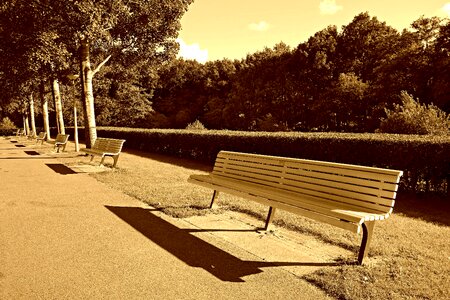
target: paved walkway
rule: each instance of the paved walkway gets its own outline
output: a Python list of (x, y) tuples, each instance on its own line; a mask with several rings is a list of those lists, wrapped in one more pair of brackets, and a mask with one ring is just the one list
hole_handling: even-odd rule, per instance
[[(244, 223), (234, 222), (227, 216), (194, 217), (182, 220), (168, 217), (138, 201), (108, 187), (86, 174), (74, 172), (61, 163), (57, 154), (45, 153), (31, 143), (19, 140), (16, 144), (0, 136), (0, 299), (324, 299), (326, 295), (299, 277), (308, 268), (308, 258), (297, 257), (288, 239), (266, 238), (252, 230)], [(232, 231), (217, 230), (221, 224)]]

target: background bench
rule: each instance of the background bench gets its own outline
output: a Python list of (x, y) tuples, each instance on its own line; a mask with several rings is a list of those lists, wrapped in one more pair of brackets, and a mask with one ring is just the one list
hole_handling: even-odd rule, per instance
[(46, 132), (40, 132), (38, 136), (35, 137), (36, 141), (36, 143), (37, 145), (40, 141), (42, 146), (46, 138)]
[(265, 227), (266, 231), (272, 219), (276, 208), (278, 208), (354, 232), (358, 234), (362, 231), (363, 236), (358, 258), (359, 265), (363, 261), (370, 243), (375, 222), (388, 218), (392, 212), (398, 184), (403, 171), (317, 161), (233, 152), (221, 151), (217, 157), (212, 173), (208, 175), (191, 175), (188, 181), (214, 190), (210, 208), (220, 191), (248, 199), (270, 206)]
[(65, 151), (66, 146), (70, 135), (68, 134), (57, 134), (54, 145), (54, 149), (57, 149), (58, 154), (60, 150), (62, 147), (62, 151)]
[(116, 167), (119, 156), (123, 146), (125, 140), (121, 139), (101, 138), (100, 137), (95, 140), (94, 145), (90, 148), (83, 148), (79, 150), (91, 156), (91, 161), (93, 160), (94, 156), (98, 156), (102, 157), (100, 164), (103, 164), (105, 157), (108, 156), (112, 157), (114, 161), (113, 168)]

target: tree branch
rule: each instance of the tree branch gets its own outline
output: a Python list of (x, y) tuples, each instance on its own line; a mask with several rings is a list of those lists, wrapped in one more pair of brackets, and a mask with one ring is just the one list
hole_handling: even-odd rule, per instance
[(108, 57), (95, 68), (92, 73), (93, 76), (100, 70), (103, 65), (107, 63), (107, 62), (111, 57), (113, 55), (109, 55)]

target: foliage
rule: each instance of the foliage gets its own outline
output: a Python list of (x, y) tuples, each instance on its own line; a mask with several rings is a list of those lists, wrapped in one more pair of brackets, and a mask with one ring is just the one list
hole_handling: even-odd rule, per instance
[(414, 98), (406, 92), (404, 90), (400, 96), (402, 104), (395, 104), (393, 110), (386, 109), (387, 118), (382, 121), (379, 130), (381, 132), (388, 133), (411, 134), (422, 134), (445, 135), (450, 135), (450, 115), (448, 115), (437, 107), (431, 104), (427, 105), (414, 100)]
[[(99, 125), (157, 128), (184, 128), (197, 119), (209, 129), (264, 131), (280, 131), (375, 132), (386, 113), (384, 109), (394, 107), (402, 90), (434, 107), (450, 113), (449, 56), (450, 22), (444, 19), (422, 17), (412, 23), (411, 27), (400, 32), (366, 13), (361, 13), (340, 29), (335, 26), (326, 27), (292, 49), (283, 43), (257, 51), (240, 60), (225, 59), (204, 63), (174, 58), (177, 48), (174, 38), (179, 28), (179, 19), (191, 1), (154, 1), (128, 2), (119, 0), (77, 1), (41, 1), (7, 0), (1, 11), (0, 30), (8, 41), (0, 46), (1, 84), (5, 92), (0, 95), (3, 111), (13, 98), (21, 112), (24, 100), (37, 84), (33, 78), (39, 77), (45, 80), (55, 72), (63, 77), (69, 73), (74, 74), (78, 67), (78, 50), (83, 37), (88, 38), (93, 64), (98, 64), (108, 56), (113, 56), (102, 69), (102, 75), (94, 78), (95, 109), (98, 113), (96, 120)], [(164, 12), (156, 15), (154, 7), (143, 9), (154, 4)], [(83, 93), (70, 92), (69, 98), (82, 97)], [(70, 109), (66, 109), (66, 118), (71, 118)], [(51, 9), (37, 13), (49, 4)], [(10, 116), (15, 122), (20, 116)], [(17, 27), (17, 31), (4, 30)], [(62, 86), (70, 84), (61, 80)], [(130, 17), (129, 10), (136, 18)]]
[(186, 128), (188, 130), (206, 130), (206, 127), (198, 120), (197, 120), (192, 123), (188, 124)]
[(0, 128), (7, 129), (11, 129), (16, 128), (16, 126), (8, 117), (4, 117), (0, 123)]
[(398, 101), (398, 95), (402, 89), (436, 104), (442, 109), (448, 109), (448, 85), (446, 67), (450, 61), (446, 51), (449, 24), (438, 18), (420, 18), (412, 24), (411, 29), (400, 32), (366, 13), (358, 15), (340, 31), (333, 25), (318, 32), (294, 50), (282, 43), (256, 52), (239, 61), (220, 60), (203, 64), (192, 61), (177, 60), (159, 69), (158, 76), (142, 84), (154, 89), (151, 100), (155, 115), (164, 115), (164, 127), (152, 122), (155, 127), (185, 128), (187, 124), (198, 119), (208, 128), (217, 129), (264, 131), (283, 131), (296, 130), (307, 131), (374, 132), (384, 114), (384, 107), (389, 107)]

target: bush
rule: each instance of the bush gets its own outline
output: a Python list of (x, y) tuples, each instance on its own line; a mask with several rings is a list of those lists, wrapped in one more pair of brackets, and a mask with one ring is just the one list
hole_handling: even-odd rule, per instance
[(0, 128), (7, 129), (15, 129), (16, 127), (14, 123), (7, 117), (4, 117), (0, 123)]
[(206, 130), (206, 127), (198, 120), (196, 120), (196, 121), (187, 125), (186, 129), (189, 130)]
[(402, 90), (400, 97), (403, 103), (395, 105), (393, 111), (386, 109), (387, 118), (382, 120), (378, 132), (387, 133), (410, 134), (416, 134), (425, 135), (429, 134), (434, 135), (450, 135), (450, 116), (432, 104), (430, 105), (421, 104), (415, 101), (413, 97), (406, 92)]

